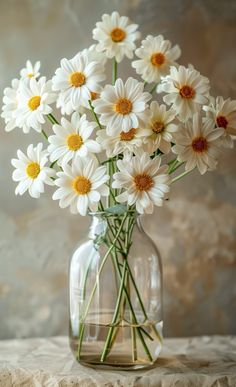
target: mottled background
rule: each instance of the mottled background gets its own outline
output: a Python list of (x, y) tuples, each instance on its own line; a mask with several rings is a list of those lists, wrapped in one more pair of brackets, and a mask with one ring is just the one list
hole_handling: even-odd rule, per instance
[[(162, 33), (168, 38), (182, 47), (181, 64), (193, 63), (202, 73), (210, 78), (213, 86), (212, 93), (236, 98), (236, 53), (235, 49), (236, 33), (236, 2), (232, 0), (102, 0), (19, 0), (0, 0), (0, 91), (10, 83), (28, 58), (42, 61), (42, 72), (51, 77), (61, 57), (71, 57), (79, 50), (92, 43), (91, 30), (104, 12), (110, 12), (115, 9), (129, 16), (138, 23), (144, 36), (149, 33), (156, 34)], [(180, 336), (221, 333), (236, 333), (235, 277), (236, 251), (236, 149), (229, 151), (222, 157), (218, 171), (201, 177), (198, 173), (194, 173), (181, 182), (174, 185), (169, 203), (144, 222), (146, 229), (157, 242), (163, 258), (165, 285), (165, 335)], [(8, 134), (4, 133), (4, 124), (1, 120), (0, 151), (0, 338), (55, 335), (67, 332), (67, 270), (69, 258), (76, 242), (86, 230), (87, 220), (70, 215), (67, 210), (61, 210), (50, 199), (51, 191), (40, 200), (34, 200), (26, 195), (22, 198), (14, 196), (14, 184), (11, 180), (12, 169), (10, 162), (18, 147), (25, 149), (28, 142), (38, 142), (38, 135), (31, 134), (27, 136), (18, 131)]]

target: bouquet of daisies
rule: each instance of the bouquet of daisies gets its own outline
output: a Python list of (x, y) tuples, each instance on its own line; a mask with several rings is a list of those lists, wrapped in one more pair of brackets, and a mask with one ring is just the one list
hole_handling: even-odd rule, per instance
[[(12, 164), (15, 169), (12, 176), (17, 183), (15, 193), (21, 195), (27, 192), (34, 198), (39, 198), (47, 185), (55, 186), (52, 200), (58, 200), (61, 208), (69, 207), (72, 213), (84, 216), (89, 212), (103, 211), (124, 214), (128, 211), (140, 214), (151, 214), (156, 206), (161, 206), (172, 184), (197, 168), (201, 174), (215, 169), (221, 149), (233, 147), (233, 137), (236, 133), (236, 101), (210, 96), (210, 81), (191, 65), (184, 66), (177, 63), (181, 53), (179, 46), (174, 46), (161, 35), (156, 36), (148, 35), (136, 49), (136, 41), (140, 39), (138, 25), (132, 24), (128, 18), (113, 11), (112, 15), (104, 14), (93, 30), (94, 45), (79, 52), (71, 59), (63, 58), (51, 81), (40, 75), (40, 61), (33, 65), (28, 60), (19, 78), (12, 81), (11, 87), (6, 88), (4, 92), (2, 114), (8, 132), (16, 128), (22, 129), (25, 134), (35, 129), (44, 141), (34, 144), (29, 144), (27, 151), (17, 150), (17, 158), (12, 159)], [(134, 76), (124, 80), (119, 77), (120, 64), (125, 57), (130, 58)], [(52, 124), (50, 132), (43, 127), (47, 120)], [(117, 234), (115, 241), (120, 240)], [(112, 248), (116, 248), (115, 242)]]

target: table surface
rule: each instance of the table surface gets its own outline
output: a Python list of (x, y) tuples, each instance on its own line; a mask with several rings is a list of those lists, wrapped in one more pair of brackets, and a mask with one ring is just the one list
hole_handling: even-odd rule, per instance
[(42, 386), (49, 387), (88, 387), (103, 386), (110, 387), (114, 386), (151, 387), (193, 387), (236, 387), (236, 337), (228, 336), (205, 336), (192, 338), (165, 339), (163, 350), (160, 357), (153, 368), (145, 371), (100, 371), (80, 365), (74, 360), (71, 354), (66, 337), (38, 338), (19, 340), (6, 340), (0, 342), (0, 387), (38, 387)]

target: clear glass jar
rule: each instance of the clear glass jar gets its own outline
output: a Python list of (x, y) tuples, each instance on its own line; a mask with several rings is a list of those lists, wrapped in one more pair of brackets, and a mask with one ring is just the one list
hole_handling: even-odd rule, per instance
[(153, 364), (158, 357), (162, 347), (162, 270), (160, 256), (153, 242), (143, 230), (140, 218), (133, 213), (126, 212), (120, 215), (108, 215), (104, 213), (97, 213), (92, 215), (92, 220), (87, 239), (80, 242), (72, 257), (70, 267), (70, 346), (78, 362), (84, 365), (103, 368), (130, 369), (135, 369), (147, 367)]

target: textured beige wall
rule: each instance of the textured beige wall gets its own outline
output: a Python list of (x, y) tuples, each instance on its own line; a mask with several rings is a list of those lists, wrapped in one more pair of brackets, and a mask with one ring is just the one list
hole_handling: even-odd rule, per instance
[[(214, 93), (236, 98), (236, 2), (232, 0), (119, 0), (0, 0), (0, 90), (6, 87), (28, 58), (42, 61), (43, 72), (48, 76), (52, 75), (61, 57), (70, 57), (78, 51), (91, 43), (91, 29), (104, 12), (110, 12), (114, 9), (128, 15), (140, 25), (143, 35), (163, 33), (166, 37), (181, 45), (183, 53), (181, 63), (194, 63), (197, 68), (211, 79)], [(187, 335), (215, 333), (236, 333), (236, 289), (235, 285), (236, 243), (236, 149), (227, 152), (221, 161), (219, 171), (203, 176), (195, 173), (173, 187), (171, 199), (166, 206), (144, 221), (147, 230), (157, 242), (163, 258), (165, 282), (165, 335)], [(51, 191), (40, 200), (36, 201), (27, 196), (20, 198), (14, 196), (14, 185), (11, 179), (10, 159), (15, 155), (16, 148), (20, 147), (24, 149), (29, 142), (38, 141), (37, 135), (31, 134), (27, 136), (16, 131), (7, 135), (3, 130), (4, 124), (1, 120), (0, 152), (0, 338), (54, 335), (67, 332), (67, 268), (70, 255), (77, 240), (86, 229), (86, 220), (70, 215), (67, 210), (61, 210), (50, 199)], [(123, 74), (127, 73), (124, 64)]]

